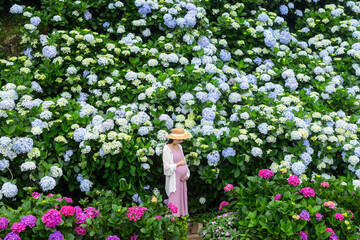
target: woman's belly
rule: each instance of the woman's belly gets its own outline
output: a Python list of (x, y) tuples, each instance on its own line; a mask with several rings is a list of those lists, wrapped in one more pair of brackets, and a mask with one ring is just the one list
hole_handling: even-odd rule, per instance
[(181, 178), (186, 176), (187, 172), (187, 170), (186, 166), (180, 166), (176, 168), (176, 176)]

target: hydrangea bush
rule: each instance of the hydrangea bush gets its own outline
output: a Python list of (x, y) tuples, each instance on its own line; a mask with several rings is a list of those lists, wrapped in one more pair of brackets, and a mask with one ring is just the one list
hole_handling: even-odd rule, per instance
[[(200, 232), (201, 239), (331, 239), (358, 239), (360, 233), (359, 206), (357, 199), (360, 193), (358, 180), (347, 179), (343, 177), (326, 179), (315, 173), (309, 181), (305, 181), (283, 168), (281, 172), (271, 176), (265, 174), (260, 169), (259, 176), (249, 176), (245, 183), (231, 188), (223, 188), (227, 195), (227, 206), (221, 208), (220, 215), (208, 221)], [(269, 169), (261, 169), (271, 172)]]
[[(24, 56), (0, 60), (0, 122), (1, 192), (6, 199), (23, 196), (22, 187), (33, 186), (44, 192), (55, 190), (88, 192), (95, 188), (109, 187), (123, 196), (140, 203), (144, 188), (149, 184), (163, 191), (163, 181), (161, 155), (167, 133), (174, 127), (183, 127), (193, 138), (183, 144), (192, 176), (189, 182), (190, 211), (203, 210), (217, 199), (224, 181), (237, 182), (260, 169), (270, 168), (274, 173), (285, 168), (305, 181), (314, 171), (326, 178), (345, 174), (360, 179), (359, 159), (360, 155), (359, 130), (359, 90), (357, 77), (360, 73), (358, 61), (359, 22), (356, 18), (360, 5), (352, 1), (339, 1), (338, 5), (332, 4), (320, 5), (313, 1), (306, 3), (284, 3), (271, 11), (251, 3), (229, 3), (222, 1), (210, 4), (203, 2), (164, 0), (111, 1), (65, 1), (43, 0), (41, 10), (19, 5), (11, 7), (10, 13), (22, 14), (26, 21), (23, 30), (22, 40)], [(295, 22), (290, 26), (286, 21), (288, 13)]]
[(22, 200), (22, 205), (18, 208), (13, 208), (7, 207), (2, 203), (0, 203), (0, 238), (5, 239), (28, 240), (38, 238), (53, 240), (92, 239), (134, 239), (138, 238), (143, 239), (154, 239), (167, 238), (186, 239), (187, 228), (183, 226), (181, 220), (176, 222), (167, 206), (161, 203), (162, 199), (161, 195), (158, 195), (146, 198), (143, 206), (134, 206), (124, 205), (121, 200), (111, 191), (104, 191), (100, 193), (96, 200), (90, 203), (88, 199), (81, 200), (80, 202), (83, 207), (76, 205), (72, 198), (63, 197), (59, 194), (41, 194), (30, 190), (31, 196)]

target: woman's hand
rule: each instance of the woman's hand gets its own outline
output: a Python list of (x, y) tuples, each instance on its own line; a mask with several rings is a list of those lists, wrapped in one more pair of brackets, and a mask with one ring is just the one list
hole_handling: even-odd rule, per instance
[(186, 176), (184, 177), (183, 177), (179, 180), (183, 182), (189, 179), (188, 178), (187, 176)]
[(185, 162), (186, 161), (182, 160), (181, 161), (177, 163), (177, 167), (181, 166), (185, 166)]

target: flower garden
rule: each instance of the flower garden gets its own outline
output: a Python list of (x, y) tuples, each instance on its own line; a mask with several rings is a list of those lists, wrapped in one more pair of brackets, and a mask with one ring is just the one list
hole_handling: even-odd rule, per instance
[(174, 127), (183, 127), (193, 138), (182, 143), (192, 177), (187, 181), (190, 218), (207, 213), (200, 235), (201, 239), (359, 239), (360, 229), (360, 166), (360, 112), (360, 20), (360, 2), (313, 0), (300, 1), (224, 0), (121, 0), (39, 0), (41, 8), (23, 5), (19, 0), (8, 10), (25, 21), (21, 31), (22, 55), (0, 60), (0, 239), (108, 239), (187, 239), (187, 219), (174, 219), (171, 214), (178, 209), (171, 204), (167, 205), (161, 154), (168, 134)]

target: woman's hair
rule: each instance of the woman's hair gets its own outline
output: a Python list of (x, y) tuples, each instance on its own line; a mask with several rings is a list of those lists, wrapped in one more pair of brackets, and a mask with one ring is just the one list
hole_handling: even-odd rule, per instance
[(173, 143), (173, 139), (169, 139), (167, 143), (168, 144), (169, 144)]

